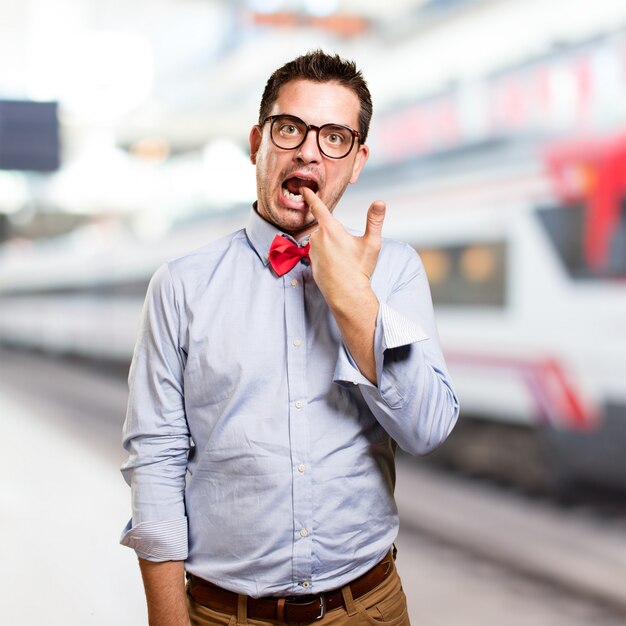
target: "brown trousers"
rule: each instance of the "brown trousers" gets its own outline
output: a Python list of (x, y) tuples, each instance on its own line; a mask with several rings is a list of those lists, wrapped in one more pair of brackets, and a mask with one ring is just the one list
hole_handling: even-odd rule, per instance
[[(312, 623), (321, 626), (410, 626), (405, 595), (402, 589), (401, 582), (394, 564), (392, 573), (377, 587), (356, 600), (353, 600), (349, 585), (342, 588), (345, 606), (328, 612), (322, 619)], [(195, 602), (187, 591), (187, 600), (192, 626), (285, 626), (284, 623), (272, 620), (261, 620), (248, 618), (246, 607), (247, 596), (239, 596), (239, 604), (238, 613), (232, 615), (207, 608)]]

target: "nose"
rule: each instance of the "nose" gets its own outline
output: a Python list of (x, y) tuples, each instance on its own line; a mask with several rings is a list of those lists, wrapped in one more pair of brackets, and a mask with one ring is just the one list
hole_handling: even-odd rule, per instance
[(317, 141), (317, 130), (310, 128), (307, 134), (305, 140), (295, 152), (295, 158), (302, 162), (307, 163), (320, 161), (322, 157)]

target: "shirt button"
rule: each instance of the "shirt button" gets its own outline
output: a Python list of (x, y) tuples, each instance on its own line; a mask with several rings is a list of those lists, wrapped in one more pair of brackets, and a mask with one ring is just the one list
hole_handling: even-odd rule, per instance
[(298, 285), (298, 281), (296, 279), (292, 279), (291, 281), (291, 285), (292, 287), (296, 287)]
[(301, 409), (303, 405), (303, 402), (301, 400), (297, 400), (295, 403), (295, 407), (298, 409)]
[(310, 581), (303, 581), (301, 584), (302, 587), (308, 589), (311, 585)]
[(300, 534), (301, 537), (306, 537), (310, 534), (309, 533), (307, 529), (301, 529), (299, 534)]
[(302, 343), (300, 339), (296, 339), (293, 341), (293, 345), (297, 347), (299, 347), (301, 344)]
[(306, 468), (304, 464), (300, 464), (297, 469), (300, 473), (304, 473)]

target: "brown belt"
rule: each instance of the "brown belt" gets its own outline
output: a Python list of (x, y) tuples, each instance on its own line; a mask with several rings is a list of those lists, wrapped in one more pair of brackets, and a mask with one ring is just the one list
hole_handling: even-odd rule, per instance
[[(254, 619), (273, 620), (284, 622), (311, 622), (321, 619), (326, 612), (345, 606), (341, 588), (316, 595), (280, 597), (247, 598), (247, 616)], [(225, 613), (236, 614), (238, 606), (238, 594), (223, 589), (194, 575), (188, 574), (190, 584), (189, 593), (196, 602), (205, 607)], [(349, 586), (354, 599), (361, 597), (382, 583), (392, 570), (392, 558), (389, 554), (385, 559), (361, 576), (350, 583)]]

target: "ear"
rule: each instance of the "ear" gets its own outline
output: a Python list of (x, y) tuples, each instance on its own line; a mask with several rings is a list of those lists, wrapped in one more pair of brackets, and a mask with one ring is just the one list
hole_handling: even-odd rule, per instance
[(262, 138), (262, 128), (258, 125), (254, 125), (251, 130), (249, 135), (250, 153), (250, 159), (252, 163), (256, 165), (256, 156), (260, 146)]
[(357, 182), (361, 171), (367, 160), (369, 155), (369, 149), (367, 145), (360, 145), (357, 152), (353, 166), (352, 174), (349, 182), (352, 184)]

